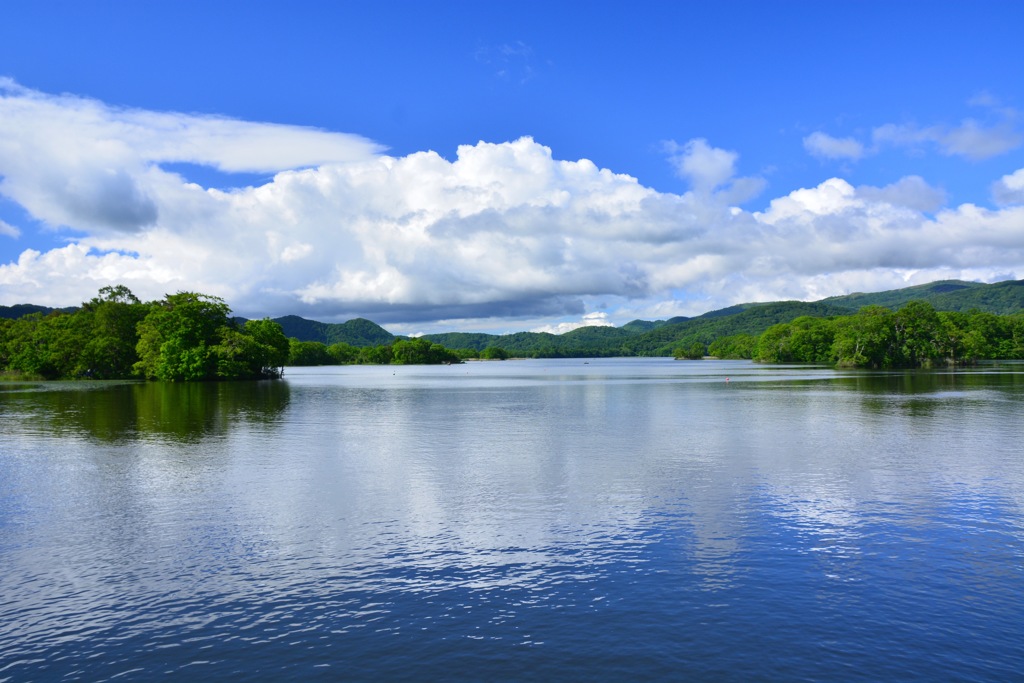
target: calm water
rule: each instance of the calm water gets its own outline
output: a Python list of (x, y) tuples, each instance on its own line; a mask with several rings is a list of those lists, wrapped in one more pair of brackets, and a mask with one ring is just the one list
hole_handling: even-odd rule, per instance
[(876, 374), (758, 366), (740, 362), (623, 359), (478, 363), (448, 367), (360, 367), (289, 369), (284, 382), (234, 385), (72, 384), (0, 385), (0, 681), (209, 680), (901, 680), (1024, 680), (1024, 366), (989, 367), (978, 371)]

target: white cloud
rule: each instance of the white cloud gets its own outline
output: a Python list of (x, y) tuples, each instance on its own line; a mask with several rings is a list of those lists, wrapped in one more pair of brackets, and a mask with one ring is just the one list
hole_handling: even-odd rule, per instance
[(888, 123), (872, 129), (870, 147), (853, 137), (837, 138), (818, 130), (803, 139), (804, 149), (815, 157), (828, 160), (841, 159), (857, 160), (878, 153), (887, 147), (901, 147), (917, 154), (934, 147), (942, 155), (964, 157), (975, 162), (1004, 154), (1021, 146), (1024, 137), (1018, 127), (1018, 113), (1011, 107), (1001, 107), (997, 99), (985, 91), (968, 100), (968, 105), (986, 110), (986, 120), (964, 119), (958, 125), (940, 124), (922, 126), (912, 123), (900, 124)]
[(877, 202), (884, 202), (895, 206), (908, 208), (923, 212), (934, 212), (946, 204), (946, 195), (943, 190), (930, 186), (924, 179), (918, 176), (907, 176), (892, 184), (880, 188), (868, 186), (857, 187), (857, 194), (862, 198)]
[[(1024, 273), (1024, 206), (1013, 204), (994, 210), (971, 205), (942, 209), (943, 193), (913, 175), (885, 187), (856, 187), (837, 177), (771, 200), (763, 211), (749, 212), (729, 205), (764, 184), (757, 178), (735, 178), (738, 155), (697, 140), (673, 147), (677, 166), (695, 188), (683, 194), (661, 193), (585, 159), (566, 162), (532, 139), (461, 146), (451, 161), (431, 151), (396, 157), (380, 155), (374, 143), (341, 134), (218, 120), (237, 134), (237, 143), (195, 148), (210, 139), (203, 117), (179, 116), (177, 134), (165, 122), (179, 115), (126, 111), (81, 98), (52, 97), (7, 85), (0, 103), (0, 191), (36, 218), (77, 230), (65, 247), (44, 252), (26, 250), (16, 262), (0, 264), (0, 303), (73, 304), (90, 298), (103, 285), (123, 283), (146, 300), (183, 289), (223, 296), (241, 316), (296, 314), (329, 322), (359, 316), (417, 331), (464, 328), (462, 322), (480, 329), (540, 327), (555, 319), (574, 325), (629, 321), (642, 311), (692, 315), (741, 301), (818, 298), (847, 291), (951, 277), (984, 280)], [(172, 159), (227, 169), (274, 167), (275, 175), (262, 185), (228, 190), (205, 189), (159, 167)], [(323, 140), (330, 160), (317, 162), (314, 154), (277, 149), (307, 136)], [(247, 139), (241, 131), (250, 131), (266, 148), (245, 158), (240, 150)], [(1018, 173), (999, 181), (1006, 192), (1016, 192)]]
[(687, 180), (698, 190), (710, 192), (729, 181), (735, 173), (735, 163), (738, 157), (737, 153), (718, 148), (711, 147), (706, 140), (698, 138), (681, 145), (673, 141), (666, 142), (665, 147), (678, 175)]
[(9, 224), (2, 220), (0, 220), (0, 235), (17, 238), (20, 234), (20, 231), (15, 227)]
[(0, 178), (0, 191), (49, 224), (99, 231), (135, 231), (157, 224), (161, 188), (182, 184), (179, 177), (162, 171), (159, 164), (185, 162), (210, 166), (226, 172), (272, 172), (299, 167), (364, 160), (375, 155), (382, 148), (360, 137), (294, 126), (248, 122), (219, 117), (157, 112), (111, 107), (95, 100), (67, 95), (51, 96), (18, 86), (9, 79), (0, 79)]
[(682, 145), (672, 140), (663, 143), (663, 150), (669, 155), (669, 160), (679, 177), (688, 181), (695, 192), (707, 196), (713, 195), (722, 202), (728, 204), (740, 204), (758, 195), (765, 187), (764, 179), (754, 177), (734, 178), (736, 171), (735, 165), (739, 155), (735, 152), (713, 147), (704, 139), (695, 138)]
[(813, 156), (823, 159), (844, 159), (857, 160), (863, 157), (865, 153), (863, 144), (852, 138), (836, 138), (819, 131), (806, 136), (803, 140), (804, 148)]
[(972, 119), (967, 119), (958, 126), (940, 126), (920, 127), (910, 124), (888, 124), (875, 128), (872, 133), (873, 142), (877, 146), (889, 145), (914, 148), (930, 144), (936, 145), (941, 153), (948, 156), (962, 156), (972, 160), (981, 160), (997, 156), (1019, 147), (1024, 139), (1009, 120), (987, 126)]
[(997, 203), (1001, 205), (1018, 204), (1024, 204), (1024, 169), (1019, 169), (1011, 174), (1005, 175), (993, 184), (992, 191), (993, 196)]

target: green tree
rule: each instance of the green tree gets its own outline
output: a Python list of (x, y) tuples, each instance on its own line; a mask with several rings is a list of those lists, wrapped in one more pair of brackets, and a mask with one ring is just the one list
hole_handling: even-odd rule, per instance
[(918, 367), (930, 365), (943, 357), (940, 340), (942, 325), (933, 307), (928, 303), (921, 301), (911, 301), (898, 310), (891, 318), (893, 334), (893, 356), (890, 364), (906, 367)]
[(495, 346), (488, 346), (480, 352), (480, 358), (484, 360), (506, 360), (509, 356), (508, 352), (503, 348)]
[(359, 357), (359, 348), (345, 342), (339, 342), (328, 346), (327, 352), (333, 362), (340, 365), (356, 363)]
[(675, 359), (698, 360), (703, 358), (706, 352), (705, 345), (698, 341), (694, 341), (687, 345), (677, 347), (674, 354)]
[(391, 364), (393, 357), (392, 348), (389, 344), (375, 347), (364, 347), (360, 349), (359, 364)]
[(244, 332), (252, 338), (258, 346), (249, 360), (249, 367), (256, 371), (257, 376), (265, 378), (281, 377), (283, 367), (287, 362), (291, 345), (280, 324), (266, 318), (260, 320), (247, 320), (244, 326)]
[(174, 381), (188, 381), (210, 379), (220, 376), (219, 362), (224, 359), (225, 354), (214, 350), (222, 340), (224, 330), (231, 329), (228, 318), (230, 310), (222, 298), (190, 292), (179, 292), (151, 305), (150, 310), (138, 326), (139, 338), (136, 348), (139, 358), (134, 367), (135, 371), (146, 378)]
[(54, 312), (44, 316), (39, 313), (30, 314), (15, 321), (8, 329), (4, 355), (8, 358), (7, 369), (22, 374), (49, 379), (83, 376), (85, 370), (82, 358), (82, 351), (89, 339), (90, 329), (87, 317), (59, 312)]
[(289, 351), (285, 365), (293, 366), (314, 366), (335, 364), (335, 360), (328, 351), (328, 347), (320, 341), (302, 341), (292, 338), (289, 342)]
[(1015, 357), (1015, 348), (1013, 331), (1010, 319), (1004, 316), (974, 310), (968, 313), (968, 328), (970, 332), (976, 333), (975, 337), (978, 341), (970, 349), (974, 359), (992, 359), (1001, 358), (1006, 359)]
[(959, 364), (968, 362), (966, 347), (969, 342), (967, 338), (969, 330), (969, 318), (967, 314), (959, 312), (941, 312), (937, 314), (940, 324), (937, 344), (942, 357), (950, 364)]
[(768, 328), (760, 336), (752, 358), (757, 361), (768, 363), (783, 363), (794, 362), (790, 346), (790, 342), (792, 334), (792, 329), (789, 323), (779, 323)]
[(757, 348), (758, 337), (748, 334), (738, 334), (716, 339), (708, 346), (708, 354), (714, 357), (722, 359), (752, 359)]
[(222, 379), (275, 379), (281, 376), (283, 367), (288, 359), (289, 343), (280, 325), (268, 319), (247, 321), (242, 331), (232, 327), (224, 327), (218, 331), (219, 343), (212, 349), (217, 365), (216, 376)]
[(137, 362), (138, 326), (150, 310), (124, 285), (100, 288), (98, 295), (84, 304), (77, 314), (90, 318), (91, 326), (90, 338), (83, 349), (83, 363), (86, 375), (99, 379), (125, 378), (133, 375), (133, 366)]
[(793, 320), (790, 324), (791, 333), (789, 348), (793, 361), (803, 363), (830, 363), (833, 359), (832, 353), (835, 331), (832, 321), (827, 319), (802, 316)]
[(399, 340), (392, 345), (392, 364), (432, 364), (455, 363), (461, 362), (457, 355), (440, 344), (433, 343), (423, 338), (406, 340)]
[(883, 306), (871, 305), (862, 308), (854, 315), (835, 318), (834, 323), (834, 335), (832, 355), (838, 365), (852, 367), (872, 367), (879, 368), (890, 367), (893, 363), (894, 332), (891, 320), (893, 312)]

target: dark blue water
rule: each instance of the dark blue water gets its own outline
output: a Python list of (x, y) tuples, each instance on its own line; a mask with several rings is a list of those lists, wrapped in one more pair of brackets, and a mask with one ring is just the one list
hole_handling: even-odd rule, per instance
[(1024, 681), (1024, 366), (987, 367), (977, 371), (877, 374), (719, 362), (627, 359), (482, 363), (432, 368), (350, 367), (288, 370), (286, 383), (198, 385), (108, 384), (3, 385), (0, 409), (0, 681), (211, 680), (793, 680)]

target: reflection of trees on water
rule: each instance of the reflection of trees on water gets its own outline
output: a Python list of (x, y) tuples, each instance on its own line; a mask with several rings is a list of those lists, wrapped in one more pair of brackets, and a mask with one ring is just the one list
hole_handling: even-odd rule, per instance
[(189, 383), (146, 382), (110, 383), (58, 383), (42, 385), (37, 390), (5, 393), (0, 399), (2, 410), (19, 413), (21, 423), (35, 433), (55, 435), (84, 434), (102, 441), (114, 441), (152, 437), (177, 441), (191, 441), (211, 435), (226, 434), (240, 422), (252, 427), (275, 422), (288, 404), (291, 391), (285, 382), (262, 381), (257, 382)]
[[(1024, 372), (972, 370), (931, 371), (927, 370), (896, 372), (866, 372), (840, 377), (835, 380), (836, 386), (861, 396), (863, 408), (870, 414), (886, 413), (896, 409), (909, 416), (933, 416), (941, 406), (947, 406), (952, 402), (968, 402), (990, 398), (986, 390), (1004, 391), (1024, 388)], [(1024, 370), (1024, 366), (1017, 365), (1017, 369)]]
[(973, 389), (993, 388), (1006, 389), (1024, 387), (1024, 366), (1018, 366), (1021, 372), (970, 370), (953, 370), (943, 371), (921, 370), (911, 370), (899, 372), (879, 372), (865, 371), (839, 377), (834, 380), (840, 387), (869, 395), (914, 394), (925, 394)]

